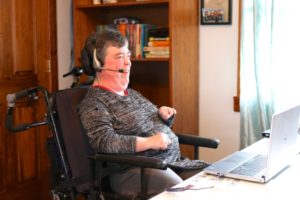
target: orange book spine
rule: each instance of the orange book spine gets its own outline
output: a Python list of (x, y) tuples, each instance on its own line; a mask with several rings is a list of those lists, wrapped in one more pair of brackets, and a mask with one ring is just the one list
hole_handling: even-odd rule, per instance
[(150, 41), (148, 42), (148, 46), (169, 46), (169, 40), (163, 40), (159, 41)]

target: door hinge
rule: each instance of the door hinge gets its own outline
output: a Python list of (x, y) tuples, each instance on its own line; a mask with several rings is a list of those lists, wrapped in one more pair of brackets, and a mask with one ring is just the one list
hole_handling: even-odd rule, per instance
[(47, 72), (50, 73), (51, 73), (51, 60), (50, 59), (46, 61), (47, 63)]

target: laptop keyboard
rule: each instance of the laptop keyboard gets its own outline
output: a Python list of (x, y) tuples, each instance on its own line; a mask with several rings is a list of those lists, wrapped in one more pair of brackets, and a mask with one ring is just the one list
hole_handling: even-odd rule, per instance
[(230, 173), (235, 174), (250, 176), (257, 174), (259, 172), (265, 168), (266, 166), (267, 157), (263, 155), (258, 155), (248, 161), (244, 163), (238, 167), (230, 171)]

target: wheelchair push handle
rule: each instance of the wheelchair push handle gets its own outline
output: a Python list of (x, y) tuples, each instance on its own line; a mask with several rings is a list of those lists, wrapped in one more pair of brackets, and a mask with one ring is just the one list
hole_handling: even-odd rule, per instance
[(40, 90), (44, 93), (45, 99), (48, 104), (48, 92), (45, 88), (41, 87), (33, 87), (15, 93), (9, 94), (7, 94), (8, 111), (7, 109), (7, 111), (5, 124), (7, 129), (12, 132), (17, 132), (24, 131), (28, 129), (33, 127), (43, 125), (47, 123), (45, 121), (32, 123), (16, 125), (14, 125), (13, 120), (13, 112), (15, 104), (16, 101), (22, 98), (27, 97), (35, 97), (37, 92)]
[(16, 93), (8, 94), (7, 97), (8, 107), (14, 107), (16, 101), (19, 99), (30, 96), (30, 95), (38, 90), (38, 87), (33, 87), (31, 88), (25, 89)]

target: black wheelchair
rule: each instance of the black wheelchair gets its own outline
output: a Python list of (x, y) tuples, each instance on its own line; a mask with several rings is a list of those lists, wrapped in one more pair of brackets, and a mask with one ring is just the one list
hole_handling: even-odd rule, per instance
[[(101, 199), (133, 199), (131, 198), (119, 196), (110, 190), (108, 180), (108, 176), (118, 170), (116, 167), (108, 166), (107, 163), (117, 163), (135, 166), (141, 169), (141, 192), (138, 196), (138, 199), (148, 199), (144, 172), (146, 168), (152, 168), (164, 170), (167, 168), (167, 164), (159, 159), (132, 155), (117, 154), (100, 154), (95, 152), (89, 144), (88, 139), (81, 125), (79, 117), (77, 113), (77, 106), (81, 101), (88, 90), (88, 86), (84, 86), (61, 90), (50, 94), (44, 87), (37, 87), (31, 88), (12, 94), (7, 94), (8, 108), (6, 122), (7, 129), (12, 132), (17, 132), (44, 125), (49, 126), (51, 133), (51, 137), (49, 137), (46, 144), (50, 161), (51, 183), (51, 189), (50, 193), (53, 200), (59, 200), (68, 199), (75, 200), (82, 196), (86, 199), (92, 200)], [(30, 97), (31, 100), (38, 95), (43, 96), (46, 103), (47, 109), (44, 121), (18, 125), (13, 125), (13, 111), (15, 102), (24, 97)], [(193, 145), (196, 159), (198, 159), (198, 147), (217, 148), (219, 144), (219, 140), (186, 135), (178, 134), (179, 142), (182, 144)]]

